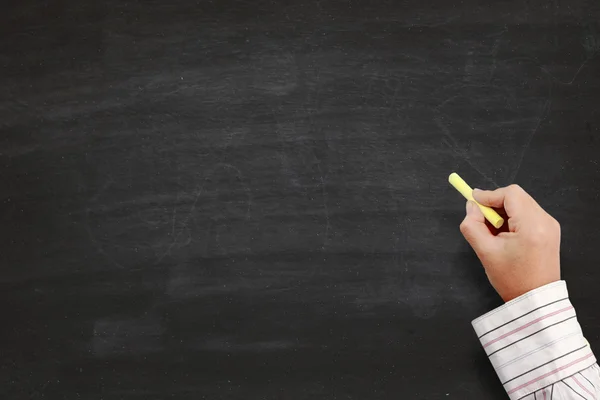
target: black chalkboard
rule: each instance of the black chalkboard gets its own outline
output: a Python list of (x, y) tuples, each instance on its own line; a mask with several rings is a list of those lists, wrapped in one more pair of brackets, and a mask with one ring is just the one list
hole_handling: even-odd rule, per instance
[(505, 394), (470, 327), (471, 320), (501, 303), (457, 228), (464, 215), (464, 200), (446, 183), (449, 172), (458, 171), (472, 186), (490, 188), (518, 182), (563, 224), (563, 267), (581, 323), (593, 347), (600, 345), (597, 288), (600, 277), (595, 251), (600, 238), (600, 170), (600, 6), (586, 0), (466, 1), (184, 1), (11, 0), (3, 3), (0, 24), (0, 305), (0, 393), (4, 399), (201, 399), (505, 399)]

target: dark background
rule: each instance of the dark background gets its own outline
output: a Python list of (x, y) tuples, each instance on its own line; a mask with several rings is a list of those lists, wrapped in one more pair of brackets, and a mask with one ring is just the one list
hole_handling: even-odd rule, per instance
[(591, 346), (600, 346), (597, 252), (600, 187), (600, 6), (593, 0), (460, 1), (184, 1), (4, 0), (0, 20), (0, 396), (9, 399), (202, 399), (505, 399), (505, 395), (472, 330), (469, 321), (501, 303), (457, 228), (464, 215), (464, 200), (446, 183), (449, 172), (458, 171), (472, 186), (490, 188), (516, 182), (532, 193), (563, 225), (563, 273)]

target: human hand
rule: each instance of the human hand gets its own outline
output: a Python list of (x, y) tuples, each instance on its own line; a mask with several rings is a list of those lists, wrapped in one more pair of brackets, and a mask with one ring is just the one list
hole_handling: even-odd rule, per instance
[(492, 191), (474, 190), (473, 197), (480, 204), (504, 210), (508, 218), (506, 223), (508, 231), (495, 234), (488, 227), (485, 219), (478, 206), (472, 201), (467, 201), (467, 214), (460, 226), (460, 230), (475, 252), (482, 263), (490, 282), (505, 302), (509, 301), (527, 292), (560, 279), (560, 225), (556, 220), (541, 208), (533, 198), (517, 185), (512, 185)]

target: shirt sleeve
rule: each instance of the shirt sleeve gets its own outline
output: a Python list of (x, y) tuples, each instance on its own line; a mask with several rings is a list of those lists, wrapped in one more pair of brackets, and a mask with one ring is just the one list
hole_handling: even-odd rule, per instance
[(511, 400), (523, 400), (600, 399), (600, 371), (593, 353), (581, 330), (575, 311), (569, 299), (565, 281), (558, 281), (533, 290), (474, 320), (472, 324), (481, 344)]

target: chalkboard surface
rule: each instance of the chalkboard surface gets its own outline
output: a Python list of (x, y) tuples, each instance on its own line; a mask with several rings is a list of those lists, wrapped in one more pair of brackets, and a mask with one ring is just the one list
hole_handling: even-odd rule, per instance
[(238, 1), (173, 1), (12, 0), (3, 3), (0, 19), (0, 302), (0, 392), (2, 399), (505, 399), (505, 395), (471, 328), (469, 321), (501, 303), (458, 230), (465, 202), (447, 183), (447, 174), (456, 170), (474, 187), (491, 188), (517, 182), (531, 192), (563, 225), (563, 268), (581, 323), (593, 347), (600, 346), (598, 242), (600, 214), (600, 5), (587, 0), (501, 1), (489, 6), (479, 1)]

